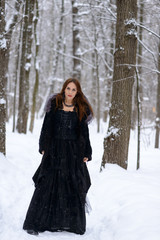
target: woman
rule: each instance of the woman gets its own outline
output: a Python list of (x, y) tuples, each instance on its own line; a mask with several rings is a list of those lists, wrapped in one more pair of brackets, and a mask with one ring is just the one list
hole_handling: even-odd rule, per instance
[(71, 78), (66, 80), (60, 93), (52, 96), (47, 103), (46, 108), (46, 112), (39, 140), (39, 152), (43, 155), (41, 163), (33, 177), (33, 180), (35, 184), (35, 190), (29, 207), (23, 227), (29, 234), (38, 235), (39, 232), (50, 231), (67, 231), (79, 234), (84, 234), (86, 229), (85, 205), (86, 201), (86, 195), (91, 184), (89, 174), (87, 169), (86, 162), (91, 160), (92, 150), (90, 144), (88, 126), (88, 122), (92, 119), (93, 113), (92, 109), (82, 91), (78, 80)]

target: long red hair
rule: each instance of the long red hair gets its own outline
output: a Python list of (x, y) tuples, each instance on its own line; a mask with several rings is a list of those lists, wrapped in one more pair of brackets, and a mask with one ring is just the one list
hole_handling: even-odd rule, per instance
[(80, 122), (82, 120), (83, 116), (87, 116), (87, 112), (85, 111), (89, 110), (90, 113), (93, 117), (93, 112), (92, 108), (90, 104), (87, 100), (82, 91), (81, 86), (78, 80), (74, 78), (68, 78), (64, 83), (60, 93), (57, 94), (56, 99), (56, 108), (61, 108), (62, 104), (63, 100), (64, 102), (65, 90), (69, 83), (73, 82), (76, 86), (77, 90), (77, 93), (73, 100), (73, 103), (77, 112), (78, 112)]

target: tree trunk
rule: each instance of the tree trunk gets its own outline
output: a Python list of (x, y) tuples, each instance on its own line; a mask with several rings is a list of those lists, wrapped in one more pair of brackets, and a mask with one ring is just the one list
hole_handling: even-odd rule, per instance
[(98, 53), (96, 49), (95, 50), (96, 66), (96, 73), (97, 85), (96, 83), (97, 87), (97, 131), (99, 134), (100, 130), (100, 85), (99, 72), (99, 68), (98, 57)]
[[(159, 40), (158, 49), (158, 73), (157, 71), (158, 76), (157, 91), (157, 98), (156, 102), (157, 102), (156, 106), (157, 104), (156, 109), (156, 129), (155, 144), (155, 148), (159, 148), (159, 144), (160, 132), (160, 72), (159, 74), (160, 70), (160, 42)], [(159, 32), (160, 34), (160, 29)]]
[(24, 90), (24, 102), (22, 114), (23, 130), (24, 134), (25, 132), (26, 134), (27, 130), (28, 115), (29, 111), (29, 78), (31, 66), (31, 62), (32, 54), (31, 55), (32, 41), (33, 37), (32, 36), (32, 25), (33, 19), (34, 13), (33, 15), (34, 10), (35, 0), (29, 0), (28, 3), (28, 15), (27, 32), (26, 50), (26, 58), (25, 67)]
[(139, 169), (140, 165), (140, 138), (141, 128), (140, 113), (140, 107), (141, 101), (140, 103), (139, 88), (139, 75), (137, 69), (136, 70), (136, 79), (137, 85), (136, 83), (137, 87), (136, 91), (137, 99), (137, 170)]
[(5, 89), (6, 71), (6, 56), (7, 48), (5, 36), (5, 0), (1, 0), (0, 3), (0, 153), (6, 154), (6, 124), (5, 126), (6, 118), (6, 96)]
[[(99, 61), (98, 46), (99, 29), (97, 27), (97, 22), (93, 13), (92, 14), (92, 9), (91, 10), (92, 17), (93, 37), (93, 47), (94, 47), (92, 55), (93, 69), (92, 67), (93, 78), (93, 82), (94, 80), (92, 87), (93, 85), (92, 94), (93, 98), (97, 99), (93, 101), (93, 105), (94, 103), (96, 107), (96, 111), (97, 127), (97, 132), (101, 131), (100, 130), (100, 87), (99, 70)], [(92, 7), (90, 4), (90, 8), (93, 8)], [(99, 3), (96, 4), (99, 5)], [(100, 19), (100, 16), (99, 17)]]
[[(138, 49), (137, 54), (138, 67), (139, 83), (139, 95), (140, 99), (139, 99), (142, 103), (143, 98), (142, 97), (142, 79), (140, 78), (142, 73), (142, 57), (143, 51), (142, 44), (139, 42), (138, 41), (137, 51)], [(136, 124), (138, 116), (137, 118), (137, 94), (135, 89), (133, 108), (132, 115), (132, 119), (131, 123), (132, 129), (135, 129)], [(139, 10), (139, 20), (140, 24), (143, 24), (144, 20), (144, 2), (143, 0), (139, 0), (139, 5), (140, 3)], [(140, 41), (142, 42), (143, 38), (143, 28), (141, 27), (139, 27), (138, 32), (138, 36)], [(142, 109), (141, 112), (142, 114)], [(136, 89), (136, 85), (135, 88)], [(142, 108), (142, 105), (141, 106)]]
[(28, 112), (29, 110), (29, 74), (31, 58), (31, 54), (32, 36), (32, 23), (33, 17), (34, 1), (30, 0), (26, 0), (25, 7), (25, 14), (23, 27), (22, 42), (22, 49), (20, 65), (20, 70), (19, 91), (19, 105), (18, 112), (17, 129), (19, 133), (26, 133), (27, 131)]
[(25, 86), (25, 72), (26, 54), (26, 48), (27, 38), (28, 20), (28, 4), (29, 0), (26, 0), (25, 7), (25, 14), (23, 26), (22, 43), (22, 48), (20, 64), (20, 71), (19, 88), (19, 99), (18, 116), (17, 125), (16, 127), (19, 133), (25, 133), (25, 128), (23, 124), (23, 110), (24, 104)]
[(17, 90), (17, 84), (19, 77), (19, 66), (20, 50), (21, 43), (22, 33), (22, 21), (21, 23), (19, 37), (18, 45), (16, 50), (17, 52), (16, 60), (15, 73), (14, 89), (14, 94), (13, 109), (13, 126), (12, 131), (15, 132), (16, 118), (16, 106)]
[(96, 78), (96, 71), (95, 67), (96, 63), (95, 51), (93, 51), (92, 54), (92, 66), (93, 64), (92, 71), (92, 86), (91, 93), (92, 105), (94, 106), (95, 116), (97, 119), (97, 111), (96, 107), (97, 107), (96, 101), (97, 103), (96, 98), (96, 81), (97, 83)]
[(81, 57), (80, 44), (80, 37), (79, 26), (79, 22), (78, 11), (77, 2), (76, 0), (72, 0), (72, 23), (73, 41), (73, 72), (72, 76), (80, 81), (81, 79), (81, 63), (80, 59)]
[[(113, 57), (115, 46), (115, 25), (114, 21), (111, 21), (110, 26), (111, 31), (110, 32), (110, 45), (109, 49), (110, 53), (109, 55), (107, 51), (107, 46), (108, 42), (106, 42), (105, 37), (105, 33), (103, 28), (103, 24), (102, 19), (104, 18), (101, 18), (101, 29), (103, 36), (104, 55), (105, 63), (108, 63), (106, 64), (105, 65), (105, 74), (106, 78), (104, 80), (105, 102), (104, 100), (103, 122), (107, 122), (108, 115), (109, 113), (109, 107), (111, 100), (111, 91), (112, 81), (111, 81), (113, 73)], [(109, 6), (110, 8), (115, 5), (115, 1), (111, 0), (110, 1)], [(113, 9), (112, 10), (113, 12)]]
[(39, 58), (38, 60), (39, 54), (39, 40), (37, 38), (37, 25), (39, 17), (39, 13), (38, 0), (36, 0), (36, 17), (34, 21), (34, 35), (36, 48), (35, 51), (36, 49), (35, 56), (35, 64), (36, 78), (33, 91), (32, 105), (31, 114), (31, 118), (30, 127), (29, 129), (32, 133), (33, 131), (34, 123), (36, 107), (36, 102), (38, 90), (39, 82)]
[(63, 53), (64, 53), (62, 62), (63, 76), (64, 81), (66, 79), (65, 75), (66, 77), (65, 72), (66, 72), (65, 61), (66, 47), (66, 43), (64, 40), (63, 45)]
[(54, 92), (54, 88), (55, 78), (57, 70), (59, 58), (59, 53), (62, 47), (62, 33), (63, 27), (64, 11), (64, 0), (62, 0), (61, 5), (61, 12), (59, 26), (58, 38), (56, 46), (55, 57), (54, 62), (53, 60), (52, 76), (52, 80), (49, 94), (47, 94), (47, 96)]
[(115, 163), (124, 168), (125, 169), (127, 168), (128, 152), (129, 140), (130, 136), (131, 118), (132, 96), (132, 91), (134, 80), (134, 76), (136, 60), (136, 51), (137, 45), (135, 20), (137, 15), (137, 0), (118, 0), (117, 3), (117, 11), (116, 34), (116, 50), (114, 56), (114, 68), (113, 81), (112, 96), (110, 114), (110, 120), (107, 135), (104, 140), (104, 152), (102, 162), (102, 167), (105, 167), (105, 163)]
[[(9, 61), (10, 51), (11, 42), (12, 36), (13, 31), (15, 26), (18, 21), (18, 13), (19, 13), (22, 2), (22, 0), (16, 0), (15, 3), (15, 8), (14, 6), (15, 10), (16, 10), (11, 22), (8, 28), (5, 36), (6, 36), (7, 43), (6, 58), (5, 56), (6, 66), (6, 72), (8, 72)], [(8, 75), (6, 73), (5, 86), (6, 88), (8, 79), (7, 75), (8, 77)], [(6, 110), (6, 118), (8, 121), (8, 114)], [(6, 103), (6, 105), (8, 105), (7, 101)], [(7, 98), (5, 99), (7, 100)]]

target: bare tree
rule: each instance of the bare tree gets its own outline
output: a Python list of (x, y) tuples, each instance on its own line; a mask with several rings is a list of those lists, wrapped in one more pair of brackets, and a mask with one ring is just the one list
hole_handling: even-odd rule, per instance
[(33, 26), (33, 22), (34, 10), (35, 0), (29, 0), (28, 9), (28, 20), (27, 33), (26, 50), (26, 54), (25, 71), (24, 75), (25, 77), (25, 81), (24, 88), (25, 86), (24, 93), (24, 102), (22, 118), (23, 126), (23, 130), (25, 134), (27, 131), (27, 126), (29, 110), (29, 80), (31, 65), (32, 52), (31, 52), (33, 36), (32, 37), (33, 31), (32, 32)]
[(60, 15), (59, 28), (58, 37), (56, 46), (55, 57), (53, 64), (52, 74), (53, 78), (55, 77), (57, 70), (58, 63), (59, 59), (59, 53), (62, 47), (62, 33), (63, 27), (64, 11), (64, 0), (62, 0), (61, 3), (61, 10)]
[(19, 33), (18, 43), (16, 49), (16, 56), (15, 54), (16, 60), (15, 68), (14, 77), (14, 88), (13, 93), (14, 91), (13, 104), (13, 126), (12, 131), (15, 132), (16, 124), (16, 106), (17, 90), (17, 85), (19, 77), (19, 67), (20, 63), (19, 65), (20, 53), (21, 40), (22, 36), (22, 20), (20, 26), (20, 31), (17, 31), (17, 33)]
[[(14, 115), (14, 121), (13, 125), (15, 126), (15, 120), (19, 119), (20, 113), (18, 109), (18, 104), (21, 103), (21, 123), (25, 132), (28, 115), (29, 107), (31, 107), (32, 125), (31, 129), (33, 130), (33, 117), (36, 111), (41, 117), (46, 99), (51, 92), (58, 92), (62, 81), (67, 77), (71, 76), (75, 73), (74, 77), (81, 79), (81, 83), (85, 93), (90, 101), (93, 105), (98, 129), (101, 117), (105, 121), (108, 119), (112, 88), (116, 82), (112, 85), (113, 71), (113, 55), (117, 55), (117, 50), (115, 47), (115, 42), (116, 4), (116, 0), (105, 0), (99, 1), (95, 0), (49, 1), (39, 0), (39, 19), (36, 32), (39, 44), (37, 43), (29, 26), (29, 18), (30, 10), (25, 14), (26, 4), (30, 4), (32, 0), (16, 0), (12, 1), (6, 1), (6, 39), (7, 43), (6, 64), (9, 60), (5, 83), (7, 98), (6, 106), (8, 118)], [(142, 125), (154, 123), (156, 116), (156, 98), (155, 93), (157, 86), (157, 75), (158, 71), (157, 62), (157, 37), (159, 38), (158, 30), (159, 26), (156, 21), (159, 17), (159, 0), (147, 1), (138, 0), (138, 19), (136, 23), (138, 27), (137, 36), (138, 43), (137, 56), (137, 70), (139, 74), (140, 86), (140, 93), (143, 89), (143, 97), (141, 103), (143, 111), (139, 114), (143, 116)], [(132, 119), (135, 126), (134, 116), (137, 118), (136, 106), (136, 100), (131, 102), (133, 103)], [(32, 54), (29, 47), (33, 39)], [(26, 23), (26, 41), (24, 36), (25, 29), (25, 21)], [(27, 92), (34, 94), (30, 97)], [(120, 64), (129, 64), (121, 61)], [(136, 92), (136, 83), (133, 89)], [(33, 26), (36, 21), (34, 16), (34, 21)], [(25, 46), (24, 51), (22, 46)], [(123, 53), (123, 48), (120, 52)]]
[(36, 0), (36, 16), (34, 20), (34, 31), (35, 47), (35, 61), (34, 65), (36, 73), (35, 82), (33, 92), (32, 101), (31, 116), (30, 127), (29, 129), (32, 133), (33, 131), (34, 123), (36, 107), (36, 102), (38, 90), (39, 82), (39, 58), (38, 60), (39, 54), (39, 41), (37, 31), (37, 25), (39, 17), (39, 11), (38, 0)]
[(52, 59), (51, 58), (52, 63), (51, 76), (49, 82), (50, 86), (47, 90), (44, 97), (43, 98), (43, 102), (40, 111), (41, 114), (39, 115), (43, 115), (44, 105), (47, 98), (50, 95), (55, 91), (56, 75), (56, 74), (58, 70), (58, 64), (60, 56), (61, 49), (63, 45), (62, 44), (62, 40), (63, 40), (62, 36), (63, 30), (64, 12), (64, 0), (61, 0), (60, 18), (58, 25), (58, 32), (55, 45), (52, 42), (54, 55)]
[[(19, 19), (19, 14), (20, 8), (22, 4), (22, 0), (16, 0), (14, 6), (15, 11), (14, 12), (12, 19), (12, 21), (10, 21), (10, 23), (6, 30), (6, 40), (7, 48), (5, 60), (6, 62), (6, 73), (7, 73), (5, 77), (6, 77), (5, 84), (6, 84), (5, 88), (7, 85), (8, 78), (9, 64), (10, 50), (12, 38), (12, 35)], [(6, 107), (8, 110), (8, 99), (7, 97)], [(8, 111), (6, 111), (6, 118), (8, 121)]]
[[(103, 36), (102, 40), (103, 40), (104, 51), (104, 55), (105, 63), (108, 63), (106, 64), (105, 65), (105, 77), (104, 84), (105, 99), (104, 104), (103, 119), (106, 123), (109, 112), (109, 107), (111, 99), (111, 94), (112, 82), (111, 80), (113, 76), (113, 57), (115, 46), (115, 18), (112, 13), (110, 24), (110, 30), (111, 28), (110, 34), (110, 38), (109, 40), (108, 38), (106, 42), (105, 39), (107, 36), (105, 33), (103, 25), (102, 18), (101, 19), (101, 27)], [(113, 9), (113, 6), (115, 6), (115, 0), (110, 0), (109, 3), (109, 8)], [(109, 41), (110, 39), (109, 47), (109, 54), (107, 51), (107, 45)]]
[(93, 69), (94, 75), (94, 81), (96, 81), (95, 84), (93, 83), (94, 84), (96, 88), (95, 87), (96, 91), (96, 97), (97, 109), (96, 113), (97, 121), (97, 132), (101, 131), (100, 130), (100, 86), (99, 69), (99, 56), (97, 48), (98, 50), (98, 39), (99, 33), (98, 35), (97, 25), (95, 19), (96, 18), (92, 15), (93, 26), (94, 40), (93, 38), (94, 47), (93, 56), (94, 60), (93, 64), (94, 62), (94, 71)]
[(5, 0), (1, 0), (0, 3), (0, 152), (4, 154), (5, 156), (6, 152), (6, 142), (5, 144), (6, 136), (6, 124), (5, 126), (6, 118), (6, 94), (5, 89), (6, 71), (6, 56), (7, 48), (5, 34)]
[(104, 140), (104, 152), (102, 162), (102, 167), (104, 167), (106, 163), (115, 163), (126, 169), (127, 168), (128, 150), (130, 134), (131, 120), (132, 93), (132, 88), (133, 88), (136, 59), (137, 40), (136, 35), (136, 23), (135, 25), (137, 14), (137, 0), (118, 0), (117, 3), (117, 12), (116, 35), (116, 50), (114, 56), (114, 68), (113, 81), (112, 96), (110, 112), (110, 120), (107, 135)]
[(19, 99), (18, 114), (17, 125), (16, 127), (19, 133), (25, 133), (25, 130), (23, 124), (23, 111), (24, 103), (25, 79), (25, 72), (26, 54), (26, 48), (27, 38), (28, 20), (28, 8), (29, 0), (26, 0), (25, 5), (25, 15), (23, 20), (23, 24), (22, 31), (23, 31), (22, 38), (22, 49), (21, 54), (20, 67), (20, 71), (19, 88)]
[[(159, 148), (159, 144), (160, 132), (160, 41), (159, 39), (158, 48), (158, 56), (157, 58), (158, 62), (157, 60), (158, 65), (157, 63), (158, 67), (158, 73), (157, 71), (158, 76), (157, 91), (156, 108), (156, 129), (155, 144), (155, 148)], [(159, 32), (160, 34), (160, 30), (159, 28)]]
[[(141, 43), (143, 40), (143, 29), (144, 28), (140, 27), (138, 29), (138, 36), (140, 41), (138, 42), (137, 49), (137, 61), (138, 65), (139, 87), (139, 101), (143, 102), (141, 101), (143, 100), (142, 98), (142, 81), (141, 77), (142, 71), (143, 53), (143, 47)], [(134, 97), (132, 115), (132, 120), (131, 125), (132, 123), (132, 129), (134, 129), (136, 125), (138, 117), (137, 108), (137, 93), (136, 86), (135, 84), (134, 91)], [(138, 16), (140, 24), (143, 24), (144, 20), (144, 2), (143, 0), (139, 0)], [(142, 119), (141, 113), (142, 115), (142, 109), (141, 109), (139, 118), (140, 116)], [(140, 107), (142, 107), (141, 105)]]
[(20, 66), (20, 70), (19, 91), (19, 103), (18, 112), (17, 129), (19, 133), (26, 133), (27, 129), (27, 125), (29, 106), (29, 72), (30, 66), (31, 56), (32, 36), (31, 38), (32, 32), (32, 23), (33, 15), (34, 1), (30, 0), (26, 0), (25, 5), (25, 14), (23, 27), (22, 42), (22, 48)]
[(81, 80), (81, 63), (80, 59), (81, 55), (80, 46), (80, 39), (79, 22), (78, 11), (77, 0), (72, 0), (72, 24), (73, 40), (73, 57), (74, 55), (73, 62), (73, 77), (77, 78), (77, 79)]

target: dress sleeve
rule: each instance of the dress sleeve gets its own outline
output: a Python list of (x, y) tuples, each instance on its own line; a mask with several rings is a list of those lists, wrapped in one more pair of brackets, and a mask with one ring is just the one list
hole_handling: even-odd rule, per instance
[(49, 136), (50, 131), (49, 130), (51, 119), (51, 114), (50, 112), (46, 112), (42, 126), (39, 140), (39, 151), (42, 155), (42, 151), (46, 151), (47, 146), (48, 142)]

